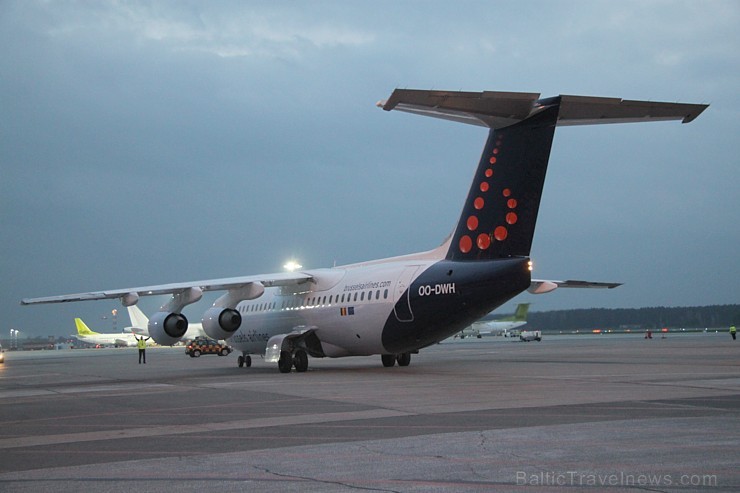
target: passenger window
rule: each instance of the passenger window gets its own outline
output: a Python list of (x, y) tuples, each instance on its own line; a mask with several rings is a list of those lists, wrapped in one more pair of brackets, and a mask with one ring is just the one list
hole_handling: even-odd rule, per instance
[(388, 297), (388, 289), (385, 289), (384, 292), (384, 299), (387, 299)]

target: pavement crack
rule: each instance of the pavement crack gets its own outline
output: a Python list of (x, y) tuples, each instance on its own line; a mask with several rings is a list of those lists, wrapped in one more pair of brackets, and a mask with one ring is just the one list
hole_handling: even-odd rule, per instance
[(333, 485), (352, 489), (360, 491), (376, 491), (390, 493), (402, 493), (398, 490), (394, 490), (381, 488), (373, 488), (355, 485), (341, 481), (326, 480), (315, 478), (291, 474), (281, 473), (265, 468), (261, 468), (254, 466), (254, 468), (268, 474), (287, 479), (304, 481), (318, 484)]

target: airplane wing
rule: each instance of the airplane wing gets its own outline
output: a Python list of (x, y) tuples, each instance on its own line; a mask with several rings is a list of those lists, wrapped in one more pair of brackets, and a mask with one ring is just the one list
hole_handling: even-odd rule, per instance
[(145, 296), (175, 294), (194, 288), (198, 288), (203, 291), (213, 291), (235, 289), (252, 284), (260, 284), (265, 287), (299, 285), (313, 280), (313, 276), (299, 272), (291, 273), (276, 273), (264, 275), (250, 276), (198, 281), (147, 286), (122, 289), (89, 292), (37, 298), (28, 298), (21, 300), (21, 305), (70, 302), (121, 298), (127, 306), (126, 300), (130, 300), (130, 304), (134, 304), (139, 296)]
[(568, 280), (564, 281), (552, 280), (540, 280), (532, 279), (530, 286), (527, 291), (533, 294), (541, 294), (553, 291), (558, 288), (585, 288), (608, 289), (612, 289), (622, 285), (622, 283), (594, 282), (577, 280)]

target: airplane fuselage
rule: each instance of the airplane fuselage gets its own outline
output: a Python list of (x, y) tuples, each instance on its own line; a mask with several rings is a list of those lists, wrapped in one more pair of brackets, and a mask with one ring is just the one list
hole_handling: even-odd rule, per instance
[(321, 346), (311, 355), (333, 357), (412, 352), (435, 343), (457, 332), (526, 289), (531, 284), (527, 257), (473, 262), (416, 260), (379, 262), (370, 264), (306, 271), (319, 282), (303, 291), (292, 288), (268, 288), (258, 299), (240, 302), (235, 309), (242, 315), (242, 325), (228, 341), (237, 349), (245, 353), (264, 354), (266, 341), (274, 335), (301, 329), (314, 329)]
[(127, 334), (124, 333), (120, 334), (106, 334), (84, 335), (77, 334), (72, 337), (74, 337), (82, 342), (89, 344), (102, 345), (113, 345), (121, 347), (131, 347), (136, 346), (136, 341), (132, 334)]

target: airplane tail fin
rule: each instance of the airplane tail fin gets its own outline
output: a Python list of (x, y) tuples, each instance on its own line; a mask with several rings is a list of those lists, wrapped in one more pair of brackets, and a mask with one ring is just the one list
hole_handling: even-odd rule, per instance
[(78, 334), (79, 335), (87, 336), (92, 335), (97, 335), (98, 333), (94, 331), (93, 331), (79, 318), (75, 318), (75, 322)]
[(450, 260), (484, 260), (513, 257), (529, 257), (555, 126), (654, 121), (680, 120), (686, 123), (697, 117), (708, 105), (630, 101), (614, 98), (599, 98), (563, 95), (541, 100), (538, 93), (429, 91), (396, 89), (388, 100), (377, 103), (385, 110), (397, 110), (486, 127), (491, 129), (460, 217), (445, 257)]
[(149, 320), (139, 307), (135, 305), (130, 305), (132, 306), (127, 306), (127, 308), (131, 323), (131, 331), (137, 334), (142, 335), (149, 335), (148, 330), (148, 324)]
[(549, 158), (559, 107), (556, 103), (519, 123), (497, 130), (491, 130), (448, 251), (447, 258), (451, 260), (482, 260), (529, 255)]
[(497, 321), (508, 322), (527, 322), (527, 316), (530, 303), (521, 303), (516, 306), (515, 312), (513, 315), (496, 319)]
[(514, 320), (518, 321), (527, 322), (527, 316), (530, 303), (522, 303), (518, 304), (514, 315)]

